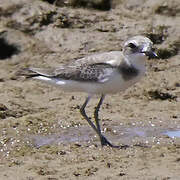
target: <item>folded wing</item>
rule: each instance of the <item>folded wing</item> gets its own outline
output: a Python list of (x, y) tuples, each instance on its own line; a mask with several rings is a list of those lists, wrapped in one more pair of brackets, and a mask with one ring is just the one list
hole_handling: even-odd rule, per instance
[(82, 81), (87, 82), (91, 81), (92, 82), (100, 82), (102, 83), (108, 81), (115, 69), (112, 65), (104, 63), (98, 63), (94, 64), (84, 64), (77, 66), (63, 66), (57, 69), (49, 69), (33, 68), (29, 68), (28, 71), (30, 72), (25, 75), (27, 78), (41, 76), (52, 78), (68, 80)]

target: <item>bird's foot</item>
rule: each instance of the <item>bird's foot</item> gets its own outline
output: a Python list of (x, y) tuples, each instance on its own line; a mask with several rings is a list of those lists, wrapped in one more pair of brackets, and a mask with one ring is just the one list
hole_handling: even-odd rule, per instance
[(124, 149), (128, 148), (130, 146), (126, 145), (121, 145), (117, 146), (119, 145), (114, 145), (109, 142), (106, 137), (102, 136), (101, 137), (101, 143), (102, 147), (105, 146), (109, 146), (113, 148)]

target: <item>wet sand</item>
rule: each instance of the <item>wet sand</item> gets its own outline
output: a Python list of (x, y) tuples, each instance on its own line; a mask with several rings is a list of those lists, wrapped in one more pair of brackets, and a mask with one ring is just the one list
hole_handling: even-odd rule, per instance
[[(180, 66), (180, 56), (179, 52), (180, 46), (180, 0), (167, 1), (163, 0), (156, 1), (140, 0), (112, 1), (112, 7), (108, 10), (109, 6), (104, 5), (103, 1), (99, 1), (100, 7), (95, 0), (88, 4), (81, 1), (67, 1), (67, 3), (51, 4), (47, 1), (19, 0), (15, 2), (8, 0), (0, 3), (0, 95), (1, 99), (0, 104), (0, 179), (7, 180), (15, 179), (24, 180), (95, 179), (112, 180), (121, 179), (130, 180), (134, 179), (143, 180), (179, 180), (180, 174)], [(147, 62), (148, 71), (143, 80), (123, 93), (107, 96), (100, 112), (101, 124), (105, 135), (113, 144), (130, 146), (126, 149), (113, 149), (109, 147), (101, 148), (99, 140), (79, 113), (79, 108), (83, 103), (87, 95), (83, 93), (70, 93), (64, 92), (59, 89), (37, 81), (23, 78), (16, 75), (19, 69), (29, 67), (53, 67), (76, 59), (83, 56), (95, 53), (122, 49), (123, 42), (129, 37), (138, 34), (145, 35), (153, 40), (160, 60), (151, 60)], [(97, 103), (99, 97), (94, 97), (87, 107), (87, 112), (90, 117), (93, 113), (94, 107)]]

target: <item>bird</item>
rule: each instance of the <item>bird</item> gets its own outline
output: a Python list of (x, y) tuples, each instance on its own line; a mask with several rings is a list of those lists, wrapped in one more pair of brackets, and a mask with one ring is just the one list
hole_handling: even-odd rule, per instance
[[(145, 75), (146, 69), (146, 61), (149, 59), (157, 58), (157, 54), (154, 52), (153, 43), (149, 38), (142, 35), (138, 35), (131, 37), (124, 43), (122, 51), (114, 51), (99, 53), (97, 53), (83, 57), (69, 63), (60, 65), (59, 67), (45, 68), (37, 68), (31, 67), (26, 69), (27, 73), (23, 74), (28, 78), (31, 78), (43, 81), (57, 86), (65, 91), (78, 92), (83, 92), (88, 93), (84, 103), (80, 108), (80, 112), (82, 116), (88, 123), (98, 136), (100, 140), (102, 146), (109, 146), (113, 148), (119, 148), (120, 146), (112, 144), (102, 133), (99, 121), (99, 114), (100, 108), (107, 94), (112, 94), (124, 91), (131, 86), (140, 81), (141, 78)], [(94, 94), (98, 94), (100, 98), (94, 110), (94, 117), (95, 123), (90, 119), (86, 113), (85, 108)]]

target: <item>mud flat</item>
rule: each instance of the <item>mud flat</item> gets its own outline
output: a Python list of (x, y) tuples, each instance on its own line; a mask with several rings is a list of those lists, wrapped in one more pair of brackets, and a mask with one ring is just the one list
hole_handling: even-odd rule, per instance
[[(179, 52), (180, 46), (180, 0), (173, 0), (169, 1), (163, 0), (156, 1), (142, 0), (86, 1), (88, 0), (74, 1), (19, 0), (13, 1), (7, 0), (0, 2), (0, 111), (0, 179), (7, 180), (15, 179), (25, 180), (93, 179), (114, 180), (123, 179), (130, 180), (134, 179), (143, 180), (179, 180), (180, 174), (180, 64), (180, 56)], [(146, 77), (137, 85), (129, 89), (123, 94), (112, 95), (107, 97), (100, 113), (104, 134), (116, 145), (125, 144), (130, 146), (125, 149), (112, 149), (108, 147), (101, 148), (97, 137), (80, 115), (79, 107), (83, 102), (86, 95), (81, 93), (69, 93), (63, 92), (58, 89), (39, 82), (16, 76), (16, 72), (20, 69), (31, 66), (42, 67), (52, 67), (92, 53), (114, 50), (121, 50), (124, 41), (129, 37), (138, 34), (146, 35), (153, 41), (160, 59), (147, 62), (148, 70)], [(87, 113), (91, 115), (97, 100), (95, 97), (87, 108)]]

